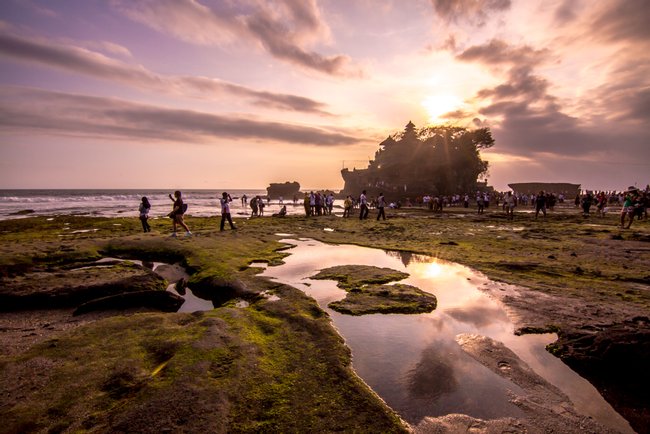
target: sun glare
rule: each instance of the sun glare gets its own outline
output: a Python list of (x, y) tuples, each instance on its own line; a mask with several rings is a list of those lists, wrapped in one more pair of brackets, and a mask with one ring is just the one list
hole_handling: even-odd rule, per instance
[(433, 278), (437, 277), (442, 274), (443, 270), (443, 269), (440, 264), (436, 263), (437, 262), (433, 262), (426, 265), (426, 268), (423, 274), (427, 277), (429, 278)]
[(429, 121), (434, 123), (444, 120), (440, 117), (445, 114), (461, 108), (463, 104), (462, 100), (454, 95), (443, 94), (429, 96), (423, 100), (421, 104), (425, 109), (429, 117)]

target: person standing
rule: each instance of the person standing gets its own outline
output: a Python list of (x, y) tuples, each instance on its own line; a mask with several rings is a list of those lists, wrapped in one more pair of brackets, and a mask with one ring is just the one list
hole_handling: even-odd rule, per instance
[(369, 211), (368, 206), (366, 194), (366, 190), (363, 190), (361, 195), (360, 196), (359, 200), (360, 208), (360, 215), (359, 220), (367, 219)]
[(352, 199), (349, 194), (344, 201), (344, 208), (343, 217), (350, 217), (353, 207), (353, 203)]
[(177, 225), (182, 226), (186, 231), (186, 236), (191, 236), (192, 234), (182, 218), (188, 207), (183, 203), (182, 197), (182, 193), (178, 190), (174, 192), (174, 197), (169, 193), (169, 198), (174, 202), (172, 211), (168, 216), (172, 218), (173, 224), (173, 232), (171, 236), (176, 238)]
[(316, 211), (316, 197), (312, 190), (309, 195), (310, 211), (310, 216), (314, 216)]
[(537, 219), (539, 212), (542, 211), (544, 219), (546, 216), (546, 200), (547, 202), (546, 196), (544, 191), (540, 191), (538, 195), (536, 196), (535, 201), (535, 219)]
[(230, 226), (231, 230), (235, 230), (237, 229), (234, 225), (231, 217), (230, 208), (230, 202), (232, 202), (232, 198), (227, 192), (223, 192), (222, 197), (220, 200), (221, 214), (220, 231), (224, 231), (225, 222), (227, 220)]
[(380, 193), (377, 199), (376, 204), (378, 210), (377, 221), (379, 221), (381, 217), (384, 220), (386, 220), (385, 211), (384, 209), (386, 204), (385, 203), (385, 199), (383, 193)]
[(509, 220), (513, 220), (514, 218), (514, 210), (517, 204), (516, 198), (512, 193), (511, 191), (508, 191), (504, 199), (504, 206), (506, 210), (507, 218)]
[(334, 202), (334, 196), (332, 192), (331, 192), (327, 195), (326, 200), (326, 206), (328, 210), (328, 215), (332, 215), (333, 208)]
[(583, 213), (583, 217), (589, 217), (590, 211), (590, 209), (593, 203), (593, 197), (591, 191), (587, 191), (586, 193), (581, 200), (581, 202)]
[(258, 196), (254, 197), (253, 197), (250, 202), (250, 206), (252, 210), (251, 217), (254, 217), (258, 215)]
[(480, 192), (478, 192), (476, 200), (477, 204), (477, 210), (478, 214), (483, 214), (484, 210), (484, 205), (485, 205), (484, 201), (484, 197), (482, 193)]
[(307, 217), (309, 217), (311, 214), (310, 197), (309, 193), (305, 192), (304, 198), (303, 200), (303, 204), (306, 216)]
[[(621, 213), (621, 227), (629, 229), (634, 219), (635, 208), (634, 205), (634, 201), (637, 190), (635, 187), (631, 186), (628, 189), (627, 193), (624, 197), (623, 207)], [(629, 218), (629, 222), (626, 228), (625, 224), (626, 214)]]
[(149, 201), (147, 197), (142, 197), (140, 206), (139, 207), (139, 211), (140, 215), (139, 218), (141, 221), (143, 229), (145, 233), (151, 231), (150, 225), (148, 223), (149, 216), (148, 216), (151, 206)]
[(259, 215), (260, 217), (264, 215), (264, 209), (265, 205), (262, 197), (257, 196), (258, 207), (259, 211)]

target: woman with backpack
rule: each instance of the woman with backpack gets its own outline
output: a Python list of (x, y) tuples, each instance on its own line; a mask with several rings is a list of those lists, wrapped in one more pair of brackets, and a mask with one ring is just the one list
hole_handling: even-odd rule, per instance
[(173, 222), (173, 230), (172, 237), (176, 237), (177, 224), (183, 227), (186, 231), (186, 236), (191, 236), (192, 234), (182, 218), (187, 209), (187, 205), (183, 204), (182, 195), (178, 190), (174, 192), (174, 197), (169, 193), (169, 197), (174, 203), (172, 212), (169, 215)]

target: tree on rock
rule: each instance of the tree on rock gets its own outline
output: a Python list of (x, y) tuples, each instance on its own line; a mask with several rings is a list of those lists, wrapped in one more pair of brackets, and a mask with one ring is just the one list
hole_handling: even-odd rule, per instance
[(489, 128), (470, 130), (461, 127), (445, 126), (429, 126), (418, 130), (411, 121), (405, 127), (404, 131), (390, 136), (379, 145), (380, 147), (367, 169), (351, 171), (344, 168), (342, 172), (345, 182), (344, 194), (356, 194), (364, 188), (370, 192), (379, 191), (398, 193), (402, 196), (412, 196), (432, 193), (439, 194), (469, 193), (475, 190), (477, 179), (488, 171), (488, 162), (480, 159), (480, 150), (487, 149), (495, 145)]

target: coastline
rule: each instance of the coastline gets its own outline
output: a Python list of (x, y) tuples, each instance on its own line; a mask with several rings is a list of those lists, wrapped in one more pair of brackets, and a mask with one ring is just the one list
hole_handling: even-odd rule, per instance
[[(495, 279), (522, 287), (519, 297), (510, 292), (495, 290), (491, 295), (500, 299), (510, 308), (524, 332), (548, 330), (551, 325), (563, 336), (597, 327), (602, 330), (646, 314), (650, 305), (641, 265), (650, 261), (647, 247), (650, 231), (647, 222), (640, 222), (629, 231), (616, 228), (616, 216), (584, 220), (569, 209), (550, 215), (545, 221), (534, 221), (531, 216), (519, 216), (510, 224), (499, 211), (478, 217), (451, 210), (440, 217), (418, 208), (390, 212), (387, 223), (334, 217), (305, 218), (296, 216), (283, 219), (269, 218), (245, 220), (234, 216), (241, 230), (219, 234), (215, 219), (189, 217), (188, 223), (197, 237), (192, 239), (166, 240), (169, 223), (156, 227), (154, 234), (140, 234), (138, 219), (123, 217), (109, 219), (76, 217), (30, 218), (8, 222), (2, 234), (2, 265), (5, 274), (55, 260), (84, 261), (110, 253), (146, 259), (177, 258), (194, 271), (190, 282), (208, 287), (231, 286), (254, 291), (262, 287), (281, 292), (295, 301), (304, 299), (291, 290), (259, 279), (247, 264), (259, 260), (273, 264), (283, 259), (282, 246), (274, 234), (286, 233), (330, 243), (350, 243), (379, 248), (431, 255), (468, 265)], [(15, 354), (44, 350), (42, 344), (53, 339), (69, 339), (71, 332), (51, 321), (42, 329), (43, 341), (22, 343)], [(106, 315), (118, 329), (120, 321), (148, 321), (152, 318), (163, 318), (166, 314), (132, 312), (128, 314)], [(230, 307), (225, 307), (214, 314), (227, 323), (229, 315), (248, 315)], [(399, 421), (388, 417), (384, 430), (401, 430)], [(345, 350), (340, 348), (325, 357), (344, 358)], [(93, 331), (93, 325), (75, 324), (78, 330)], [(270, 339), (279, 344), (291, 336), (274, 336)], [(272, 322), (276, 326), (285, 321), (271, 314)], [(3, 336), (13, 333), (4, 325)], [(10, 363), (12, 358), (6, 355), (1, 362)], [(608, 251), (605, 258), (598, 257), (601, 251)], [(76, 232), (89, 228), (98, 229), (90, 232)], [(373, 403), (372, 408), (381, 408), (381, 403)], [(330, 328), (326, 321), (321, 327)], [(217, 245), (221, 251), (213, 251)]]

